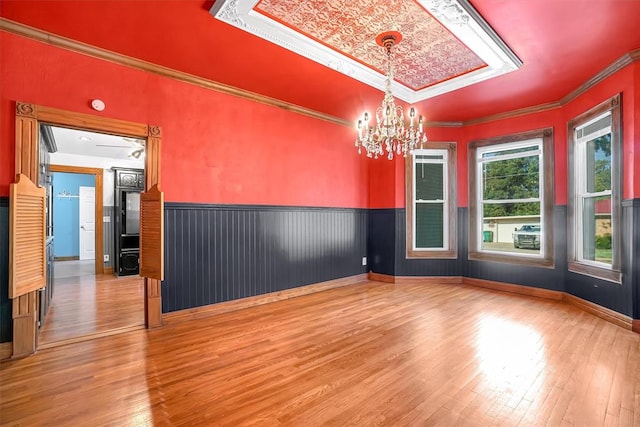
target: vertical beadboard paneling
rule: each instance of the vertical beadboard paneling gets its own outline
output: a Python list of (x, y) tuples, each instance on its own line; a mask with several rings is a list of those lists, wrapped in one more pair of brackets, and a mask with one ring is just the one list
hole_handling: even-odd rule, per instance
[(638, 225), (634, 217), (640, 205), (635, 199), (623, 202), (621, 219), (622, 239), (621, 253), (622, 257), (622, 283), (618, 284), (602, 280), (581, 274), (567, 271), (565, 280), (566, 292), (626, 315), (635, 317), (637, 307), (634, 303), (634, 297), (637, 302), (638, 285), (637, 280), (637, 271), (639, 264), (636, 251), (634, 258), (634, 246), (636, 246), (639, 233)]
[(469, 272), (468, 257), (468, 244), (469, 222), (468, 207), (459, 207), (457, 213), (459, 227), (458, 232), (458, 258), (460, 262), (460, 275), (463, 277), (468, 277)]
[(12, 340), (12, 335), (13, 331), (12, 324), (12, 306), (11, 301), (8, 297), (8, 282), (9, 244), (9, 201), (8, 197), (1, 197), (0, 200), (0, 343), (8, 342)]
[[(395, 221), (396, 227), (395, 251), (396, 255), (396, 276), (462, 276), (461, 257), (466, 257), (466, 252), (460, 252), (460, 248), (458, 248), (458, 259), (438, 259), (434, 258), (430, 259), (407, 259), (406, 254), (406, 209), (396, 209), (396, 217)], [(458, 234), (466, 235), (466, 224), (461, 222), (461, 218), (467, 218), (461, 215), (457, 215), (458, 221)]]
[(628, 236), (629, 246), (629, 250), (625, 252), (626, 248), (623, 246), (623, 252), (627, 258), (622, 259), (630, 266), (628, 268), (630, 277), (628, 279), (632, 285), (632, 296), (633, 308), (632, 315), (634, 319), (640, 319), (640, 199), (635, 199), (626, 206), (623, 202), (623, 217), (628, 216), (632, 218), (630, 221), (633, 227)]
[[(622, 216), (622, 283), (615, 283), (568, 271), (565, 274), (565, 291), (570, 294), (613, 310), (631, 317), (633, 313), (633, 270), (638, 268), (638, 258), (634, 259), (630, 256), (633, 243), (633, 239), (638, 237), (633, 235), (633, 209), (628, 203), (623, 203)], [(566, 253), (565, 255), (565, 269), (566, 267)]]
[(369, 268), (370, 271), (388, 275), (397, 275), (395, 265), (395, 254), (396, 246), (395, 241), (397, 238), (395, 221), (397, 216), (396, 209), (373, 209), (369, 211), (368, 224), (368, 236), (367, 253)]
[(566, 206), (555, 206), (554, 211), (554, 258), (555, 264), (554, 268), (547, 268), (527, 266), (505, 262), (498, 262), (467, 260), (467, 272), (466, 277), (476, 278), (507, 283), (523, 285), (558, 291), (565, 291), (565, 286), (566, 254), (567, 250), (566, 243)]
[(278, 291), (367, 272), (367, 267), (361, 265), (361, 258), (367, 254), (367, 211), (363, 209), (317, 208), (264, 206), (227, 206), (165, 203), (165, 280), (163, 284), (163, 313)]
[(369, 255), (373, 261), (370, 269), (374, 272), (399, 276), (459, 276), (532, 286), (561, 291), (564, 290), (564, 276), (566, 268), (566, 207), (560, 206), (554, 210), (555, 231), (555, 246), (556, 266), (552, 269), (522, 266), (518, 264), (468, 260), (468, 211), (466, 207), (458, 208), (458, 259), (407, 259), (405, 255), (406, 251), (406, 215), (404, 209), (381, 209), (371, 210), (369, 216)]
[[(626, 201), (623, 207), (623, 227), (625, 234), (623, 244), (623, 285), (617, 285), (566, 271), (566, 206), (555, 207), (555, 269), (532, 268), (502, 263), (467, 261), (468, 209), (458, 208), (459, 238), (458, 263), (448, 259), (445, 266), (439, 266), (430, 260), (404, 260), (404, 211), (400, 209), (376, 209), (372, 210), (239, 206), (180, 205), (167, 203), (165, 209), (165, 252), (166, 278), (163, 284), (163, 311), (166, 312), (275, 291), (361, 273), (368, 270), (393, 275), (438, 275), (436, 271), (469, 277), (474, 277), (565, 291), (635, 318), (640, 318), (640, 262), (636, 261), (640, 252), (640, 200)], [(8, 297), (8, 198), (0, 198), (0, 342), (12, 341), (11, 303)], [(368, 267), (361, 266), (361, 257), (367, 255)], [(105, 236), (112, 236), (105, 223)], [(108, 244), (105, 238), (105, 254)]]

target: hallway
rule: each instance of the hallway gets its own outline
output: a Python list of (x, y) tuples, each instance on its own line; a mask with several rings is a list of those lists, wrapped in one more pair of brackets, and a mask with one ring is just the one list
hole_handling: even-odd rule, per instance
[(46, 348), (66, 342), (80, 341), (89, 337), (102, 336), (144, 327), (144, 296), (143, 279), (138, 276), (119, 277), (109, 274), (95, 276), (94, 271), (94, 260), (82, 261), (56, 261), (54, 265), (54, 296), (39, 337), (39, 348)]

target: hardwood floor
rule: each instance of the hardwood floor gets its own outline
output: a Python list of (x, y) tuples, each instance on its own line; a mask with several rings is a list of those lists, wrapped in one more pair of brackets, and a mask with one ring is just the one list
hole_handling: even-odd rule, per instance
[(127, 333), (40, 351), (35, 356), (0, 364), (0, 422), (9, 425), (264, 425), (268, 426), (369, 425), (413, 426), (418, 425), (577, 425), (640, 425), (640, 336), (561, 302), (539, 299), (458, 285), (401, 285), (367, 282), (155, 329)]
[(94, 266), (92, 261), (72, 261), (56, 262), (54, 266), (54, 296), (39, 337), (39, 349), (57, 343), (80, 339), (84, 337), (144, 327), (144, 295), (143, 280), (138, 276), (117, 277), (113, 275), (94, 275)]

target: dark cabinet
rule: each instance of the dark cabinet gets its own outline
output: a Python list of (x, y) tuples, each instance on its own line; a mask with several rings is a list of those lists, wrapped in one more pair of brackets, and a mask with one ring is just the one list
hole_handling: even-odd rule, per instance
[(115, 174), (114, 180), (115, 186), (114, 191), (115, 207), (115, 224), (114, 228), (115, 232), (114, 240), (115, 244), (115, 272), (119, 275), (133, 275), (139, 273), (139, 245), (140, 211), (140, 194), (144, 189), (144, 170), (136, 169), (112, 168)]
[(38, 184), (39, 186), (45, 188), (46, 199), (45, 208), (46, 240), (45, 244), (46, 258), (45, 286), (39, 290), (38, 307), (38, 326), (41, 327), (44, 323), (49, 308), (53, 297), (54, 289), (53, 271), (54, 267), (53, 235), (53, 218), (52, 205), (53, 196), (52, 192), (53, 188), (52, 174), (50, 168), (50, 154), (57, 151), (55, 140), (50, 127), (45, 125), (41, 125), (40, 130)]
[(116, 187), (120, 189), (132, 189), (143, 190), (139, 186), (139, 176), (144, 176), (142, 171), (131, 170), (115, 169), (116, 173), (115, 182), (116, 180)]
[(46, 245), (46, 283), (44, 288), (40, 289), (39, 300), (38, 323), (39, 327), (43, 326), (53, 296), (54, 288), (53, 271), (54, 265), (53, 238), (52, 236), (47, 238)]
[(41, 125), (40, 130), (39, 157), (38, 186), (45, 188), (46, 194), (46, 203), (45, 207), (46, 221), (46, 237), (53, 236), (53, 214), (52, 210), (53, 202), (53, 176), (50, 169), (50, 153), (57, 152), (57, 147), (50, 126)]

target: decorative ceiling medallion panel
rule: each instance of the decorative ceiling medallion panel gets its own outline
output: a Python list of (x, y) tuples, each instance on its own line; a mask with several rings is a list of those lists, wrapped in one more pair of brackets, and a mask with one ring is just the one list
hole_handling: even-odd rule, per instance
[(382, 6), (378, 0), (364, 0), (357, 2), (350, 0), (337, 0), (322, 2), (292, 2), (288, 0), (261, 0), (253, 9), (304, 35), (312, 38), (335, 50), (340, 54), (351, 58), (384, 74), (386, 55), (377, 46), (375, 40), (377, 35), (386, 31), (395, 30), (401, 32), (403, 41), (394, 48), (394, 63), (395, 79), (415, 91), (482, 67), (486, 64), (457, 39), (419, 5), (413, 1), (391, 1)]
[(410, 103), (436, 96), (519, 68), (521, 63), (518, 59), (465, 0), (418, 0), (414, 1), (334, 0), (316, 1), (267, 0), (217, 0), (209, 11), (217, 18), (379, 89), (384, 90), (385, 73), (384, 66), (385, 54), (375, 42), (376, 35), (389, 30), (399, 31), (404, 38), (394, 49), (394, 65), (395, 77), (393, 92), (398, 98)]

